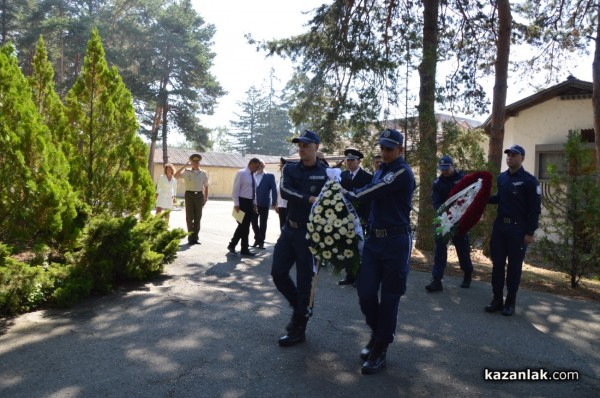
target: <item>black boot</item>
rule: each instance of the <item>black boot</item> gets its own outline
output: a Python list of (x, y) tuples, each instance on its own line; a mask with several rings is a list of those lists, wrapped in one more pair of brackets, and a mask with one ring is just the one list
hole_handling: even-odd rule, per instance
[(278, 339), (279, 346), (286, 347), (293, 346), (301, 343), (305, 341), (305, 332), (308, 320), (308, 316), (301, 314), (295, 314), (292, 319), (292, 324), (290, 329), (286, 335)]
[(425, 287), (428, 292), (444, 291), (443, 290), (443, 286), (441, 280), (436, 278), (433, 278), (430, 283), (430, 284)]
[(510, 291), (507, 295), (502, 311), (502, 315), (507, 316), (512, 316), (515, 310), (516, 298), (516, 293)]
[(384, 343), (379, 341), (375, 341), (373, 348), (370, 353), (368, 358), (366, 362), (364, 362), (361, 368), (361, 372), (364, 374), (374, 374), (379, 372), (385, 367), (386, 363), (386, 355), (388, 343)]
[(503, 308), (503, 300), (501, 292), (500, 294), (495, 293), (491, 303), (484, 308), (486, 312), (490, 312), (490, 313), (502, 310)]
[(464, 275), (463, 281), (460, 286), (462, 288), (469, 288), (471, 283), (472, 277), (472, 272), (465, 272)]
[(370, 339), (366, 346), (361, 350), (360, 354), (360, 358), (364, 361), (368, 360), (369, 355), (373, 348), (375, 343), (375, 332), (373, 331), (372, 330)]

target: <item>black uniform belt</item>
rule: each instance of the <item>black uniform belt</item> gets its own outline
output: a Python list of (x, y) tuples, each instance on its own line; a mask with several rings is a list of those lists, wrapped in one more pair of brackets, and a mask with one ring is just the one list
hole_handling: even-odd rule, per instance
[(382, 238), (388, 236), (400, 235), (405, 234), (409, 234), (411, 231), (410, 226), (406, 225), (407, 226), (399, 226), (384, 228), (376, 229), (378, 228), (369, 228), (369, 235), (378, 238)]
[(506, 217), (502, 217), (501, 219), (500, 217), (500, 221), (505, 224), (522, 224), (523, 222), (522, 220), (513, 218)]
[(292, 220), (288, 220), (287, 222), (290, 227), (295, 229), (299, 229), (304, 228), (307, 224), (304, 222), (297, 222)]
[(203, 191), (186, 191), (186, 193), (199, 194), (203, 194)]

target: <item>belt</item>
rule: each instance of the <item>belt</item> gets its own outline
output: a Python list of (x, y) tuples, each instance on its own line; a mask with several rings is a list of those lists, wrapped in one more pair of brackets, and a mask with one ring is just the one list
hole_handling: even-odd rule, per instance
[(287, 222), (290, 227), (296, 229), (300, 229), (305, 227), (306, 225), (306, 223), (302, 222), (297, 222), (292, 220), (288, 220)]
[(201, 194), (203, 194), (203, 191), (186, 191), (186, 193)]
[(505, 224), (514, 224), (516, 225), (521, 224), (524, 222), (522, 221), (517, 219), (506, 217), (502, 217), (504, 218), (500, 218), (500, 221)]
[(393, 236), (397, 235), (408, 234), (411, 232), (410, 226), (406, 225), (404, 226), (400, 226), (384, 228), (379, 229), (371, 228), (369, 230), (369, 235), (377, 238), (381, 238), (389, 236)]

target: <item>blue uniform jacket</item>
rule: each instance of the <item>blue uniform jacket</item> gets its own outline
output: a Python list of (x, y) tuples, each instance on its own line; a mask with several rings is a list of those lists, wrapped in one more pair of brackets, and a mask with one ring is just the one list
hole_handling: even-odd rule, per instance
[(280, 189), (282, 198), (288, 200), (287, 210), (288, 214), (287, 219), (301, 223), (307, 223), (312, 205), (309, 201), (309, 196), (318, 196), (327, 179), (326, 168), (321, 162), (317, 162), (314, 166), (308, 167), (304, 166), (303, 162), (285, 164), (283, 169), (280, 182)]
[(402, 156), (388, 164), (382, 164), (380, 168), (375, 174), (371, 183), (362, 188), (347, 193), (346, 196), (351, 200), (359, 200), (362, 204), (371, 201), (371, 210), (369, 218), (369, 227), (375, 229), (406, 226), (410, 225), (410, 215), (412, 198), (415, 187), (414, 173)]
[(256, 198), (258, 207), (266, 207), (275, 206), (277, 202), (277, 186), (275, 180), (275, 176), (270, 173), (264, 173), (260, 183), (256, 188)]
[(497, 218), (509, 218), (525, 225), (525, 233), (532, 236), (538, 227), (539, 218), (541, 211), (541, 189), (538, 181), (534, 176), (527, 172), (521, 167), (516, 173), (512, 174), (508, 170), (498, 175), (497, 180), (498, 190), (497, 194), (490, 197), (488, 202), (492, 204), (498, 204)]
[(434, 209), (436, 210), (449, 198), (449, 193), (455, 184), (459, 182), (465, 175), (456, 169), (454, 173), (451, 177), (445, 177), (444, 175), (440, 175), (433, 183), (432, 188), (432, 204)]

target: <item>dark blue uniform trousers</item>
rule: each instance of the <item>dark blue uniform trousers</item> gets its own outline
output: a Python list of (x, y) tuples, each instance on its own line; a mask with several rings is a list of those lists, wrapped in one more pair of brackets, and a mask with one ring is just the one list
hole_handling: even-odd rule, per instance
[[(468, 234), (458, 235), (453, 236), (452, 241), (455, 247), (459, 260), (460, 268), (465, 272), (473, 272), (473, 267), (470, 255), (470, 243)], [(443, 277), (447, 263), (447, 244), (441, 239), (435, 239), (434, 264), (432, 272), (432, 276), (436, 279), (443, 279)]]
[(517, 293), (520, 282), (523, 262), (526, 252), (527, 246), (524, 242), (525, 228), (523, 225), (515, 224), (505, 224), (501, 219), (497, 219), (494, 223), (492, 235), (490, 243), (490, 253), (493, 265), (492, 272), (492, 287), (494, 295), (502, 295), (504, 290), (506, 261), (508, 257), (508, 266), (506, 270), (506, 279), (507, 291), (510, 293)]
[[(310, 313), (309, 303), (314, 272), (314, 258), (308, 248), (309, 244), (306, 238), (307, 231), (305, 227), (296, 229), (286, 224), (283, 229), (274, 249), (271, 275), (275, 285), (294, 309), (295, 313), (299, 315), (306, 315)], [(290, 271), (295, 262), (296, 268), (296, 285), (290, 276)]]
[(405, 294), (407, 278), (409, 270), (409, 261), (412, 244), (412, 237), (410, 233), (378, 238), (372, 235), (367, 238), (363, 251), (362, 261), (357, 283), (357, 289), (361, 310), (365, 316), (367, 325), (375, 332), (375, 340), (386, 343), (391, 343), (394, 339), (398, 314), (400, 297)]

